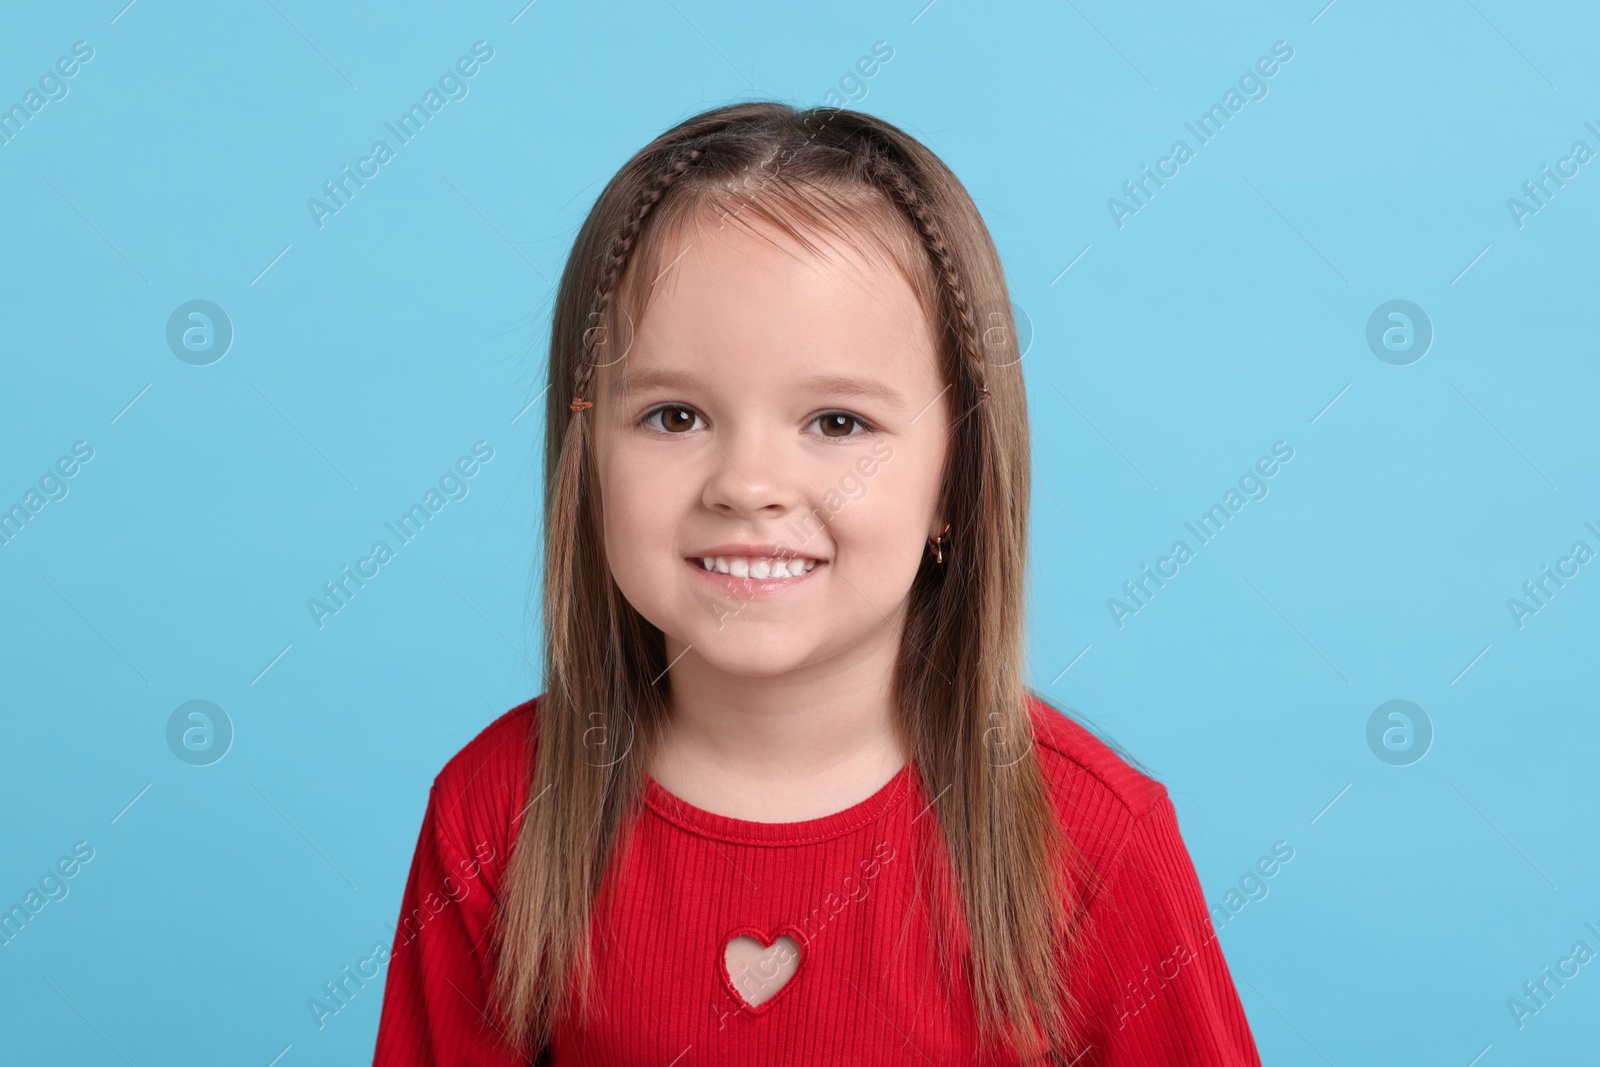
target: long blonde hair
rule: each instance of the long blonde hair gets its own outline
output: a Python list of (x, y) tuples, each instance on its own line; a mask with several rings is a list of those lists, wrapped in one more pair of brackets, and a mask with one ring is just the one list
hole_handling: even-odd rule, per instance
[(1027, 402), (1004, 273), (988, 231), (964, 187), (930, 150), (890, 123), (855, 111), (751, 101), (706, 111), (667, 130), (630, 159), (605, 187), (582, 225), (560, 281), (552, 325), (545, 444), (544, 694), (539, 699), (529, 794), (509, 863), (497, 936), (496, 1000), (514, 1042), (523, 1050), (542, 1048), (566, 1011), (574, 975), (580, 1011), (588, 1008), (594, 964), (588, 930), (609, 861), (637, 811), (652, 748), (669, 709), (663, 635), (624, 599), (610, 574), (603, 546), (591, 416), (568, 405), (575, 396), (594, 397), (596, 373), (621, 362), (674, 226), (697, 212), (759, 218), (805, 242), (808, 232), (828, 230), (878, 241), (912, 284), (935, 325), (953, 415), (940, 504), (951, 534), (942, 565), (928, 552), (914, 580), (892, 686), (920, 786), (937, 820), (947, 887), (936, 906), (965, 920), (966, 955), (956, 962), (951, 939), (933, 924), (944, 969), (971, 984), (981, 1038), (1070, 1049), (1080, 1013), (1068, 994), (1059, 960), (1078, 943), (1077, 913), (1062, 875), (1076, 855), (1056, 823), (1035, 751), (1022, 667), (1030, 482)]

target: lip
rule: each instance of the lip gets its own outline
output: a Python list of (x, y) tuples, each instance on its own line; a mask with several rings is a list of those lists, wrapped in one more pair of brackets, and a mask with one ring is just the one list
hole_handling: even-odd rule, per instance
[[(811, 570), (801, 575), (778, 579), (739, 578), (731, 574), (705, 570), (699, 558), (685, 559), (687, 566), (712, 588), (741, 601), (759, 600), (783, 594), (811, 580), (828, 565), (826, 561), (819, 560)], [(716, 551), (705, 555), (758, 555), (754, 553)]]
[(821, 557), (797, 552), (784, 546), (770, 543), (764, 544), (740, 543), (726, 543), (690, 553), (686, 558), (696, 560), (707, 557), (724, 556), (815, 559), (821, 562), (827, 562)]

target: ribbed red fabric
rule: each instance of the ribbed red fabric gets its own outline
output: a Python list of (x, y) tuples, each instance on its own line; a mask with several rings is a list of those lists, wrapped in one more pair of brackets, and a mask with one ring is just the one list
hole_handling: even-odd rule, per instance
[[(941, 978), (924, 903), (935, 820), (909, 764), (873, 796), (834, 815), (775, 825), (731, 818), (691, 807), (649, 779), (641, 817), (607, 873), (610, 903), (597, 917), (597, 1006), (593, 1017), (559, 1027), (542, 1062), (557, 1066), (634, 1064), (891, 1065), (975, 1063), (976, 1033), (971, 995)], [(1080, 1046), (1056, 1054), (1073, 1067), (1260, 1065), (1259, 1058), (1165, 787), (1131, 767), (1083, 727), (1042, 702), (1030, 701), (1036, 746), (1058, 817), (1086, 863), (1073, 882), (1086, 906), (1086, 940), (1077, 957), (1063, 961), (1069, 987), (1091, 1020)], [(374, 1062), (377, 1067), (510, 1067), (523, 1063), (509, 1050), (487, 1001), (495, 959), (490, 935), (504, 870), (528, 791), (527, 740), (538, 710), (535, 699), (502, 715), (450, 760), (434, 781), (408, 880), (388, 972)], [(779, 981), (770, 969), (729, 976), (724, 947), (741, 932), (768, 944), (784, 933), (799, 947), (798, 969), (765, 1001), (753, 1009), (740, 993)]]

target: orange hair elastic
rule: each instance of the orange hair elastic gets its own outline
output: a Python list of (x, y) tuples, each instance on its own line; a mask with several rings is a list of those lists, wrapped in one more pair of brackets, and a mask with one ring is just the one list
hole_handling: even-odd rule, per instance
[(575, 397), (570, 405), (570, 410), (574, 412), (578, 412), (588, 408), (593, 407), (593, 402), (579, 397)]

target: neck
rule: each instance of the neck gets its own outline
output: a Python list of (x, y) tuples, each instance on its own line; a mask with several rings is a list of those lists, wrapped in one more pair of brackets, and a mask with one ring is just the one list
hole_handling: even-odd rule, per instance
[(857, 793), (887, 781), (907, 761), (909, 752), (890, 685), (899, 649), (899, 627), (885, 626), (869, 639), (830, 659), (775, 676), (734, 675), (723, 671), (668, 636), (665, 651), (672, 665), (669, 721), (652, 760), (652, 775), (672, 792), (695, 777), (710, 776), (726, 781), (803, 789), (810, 783), (855, 783)]

